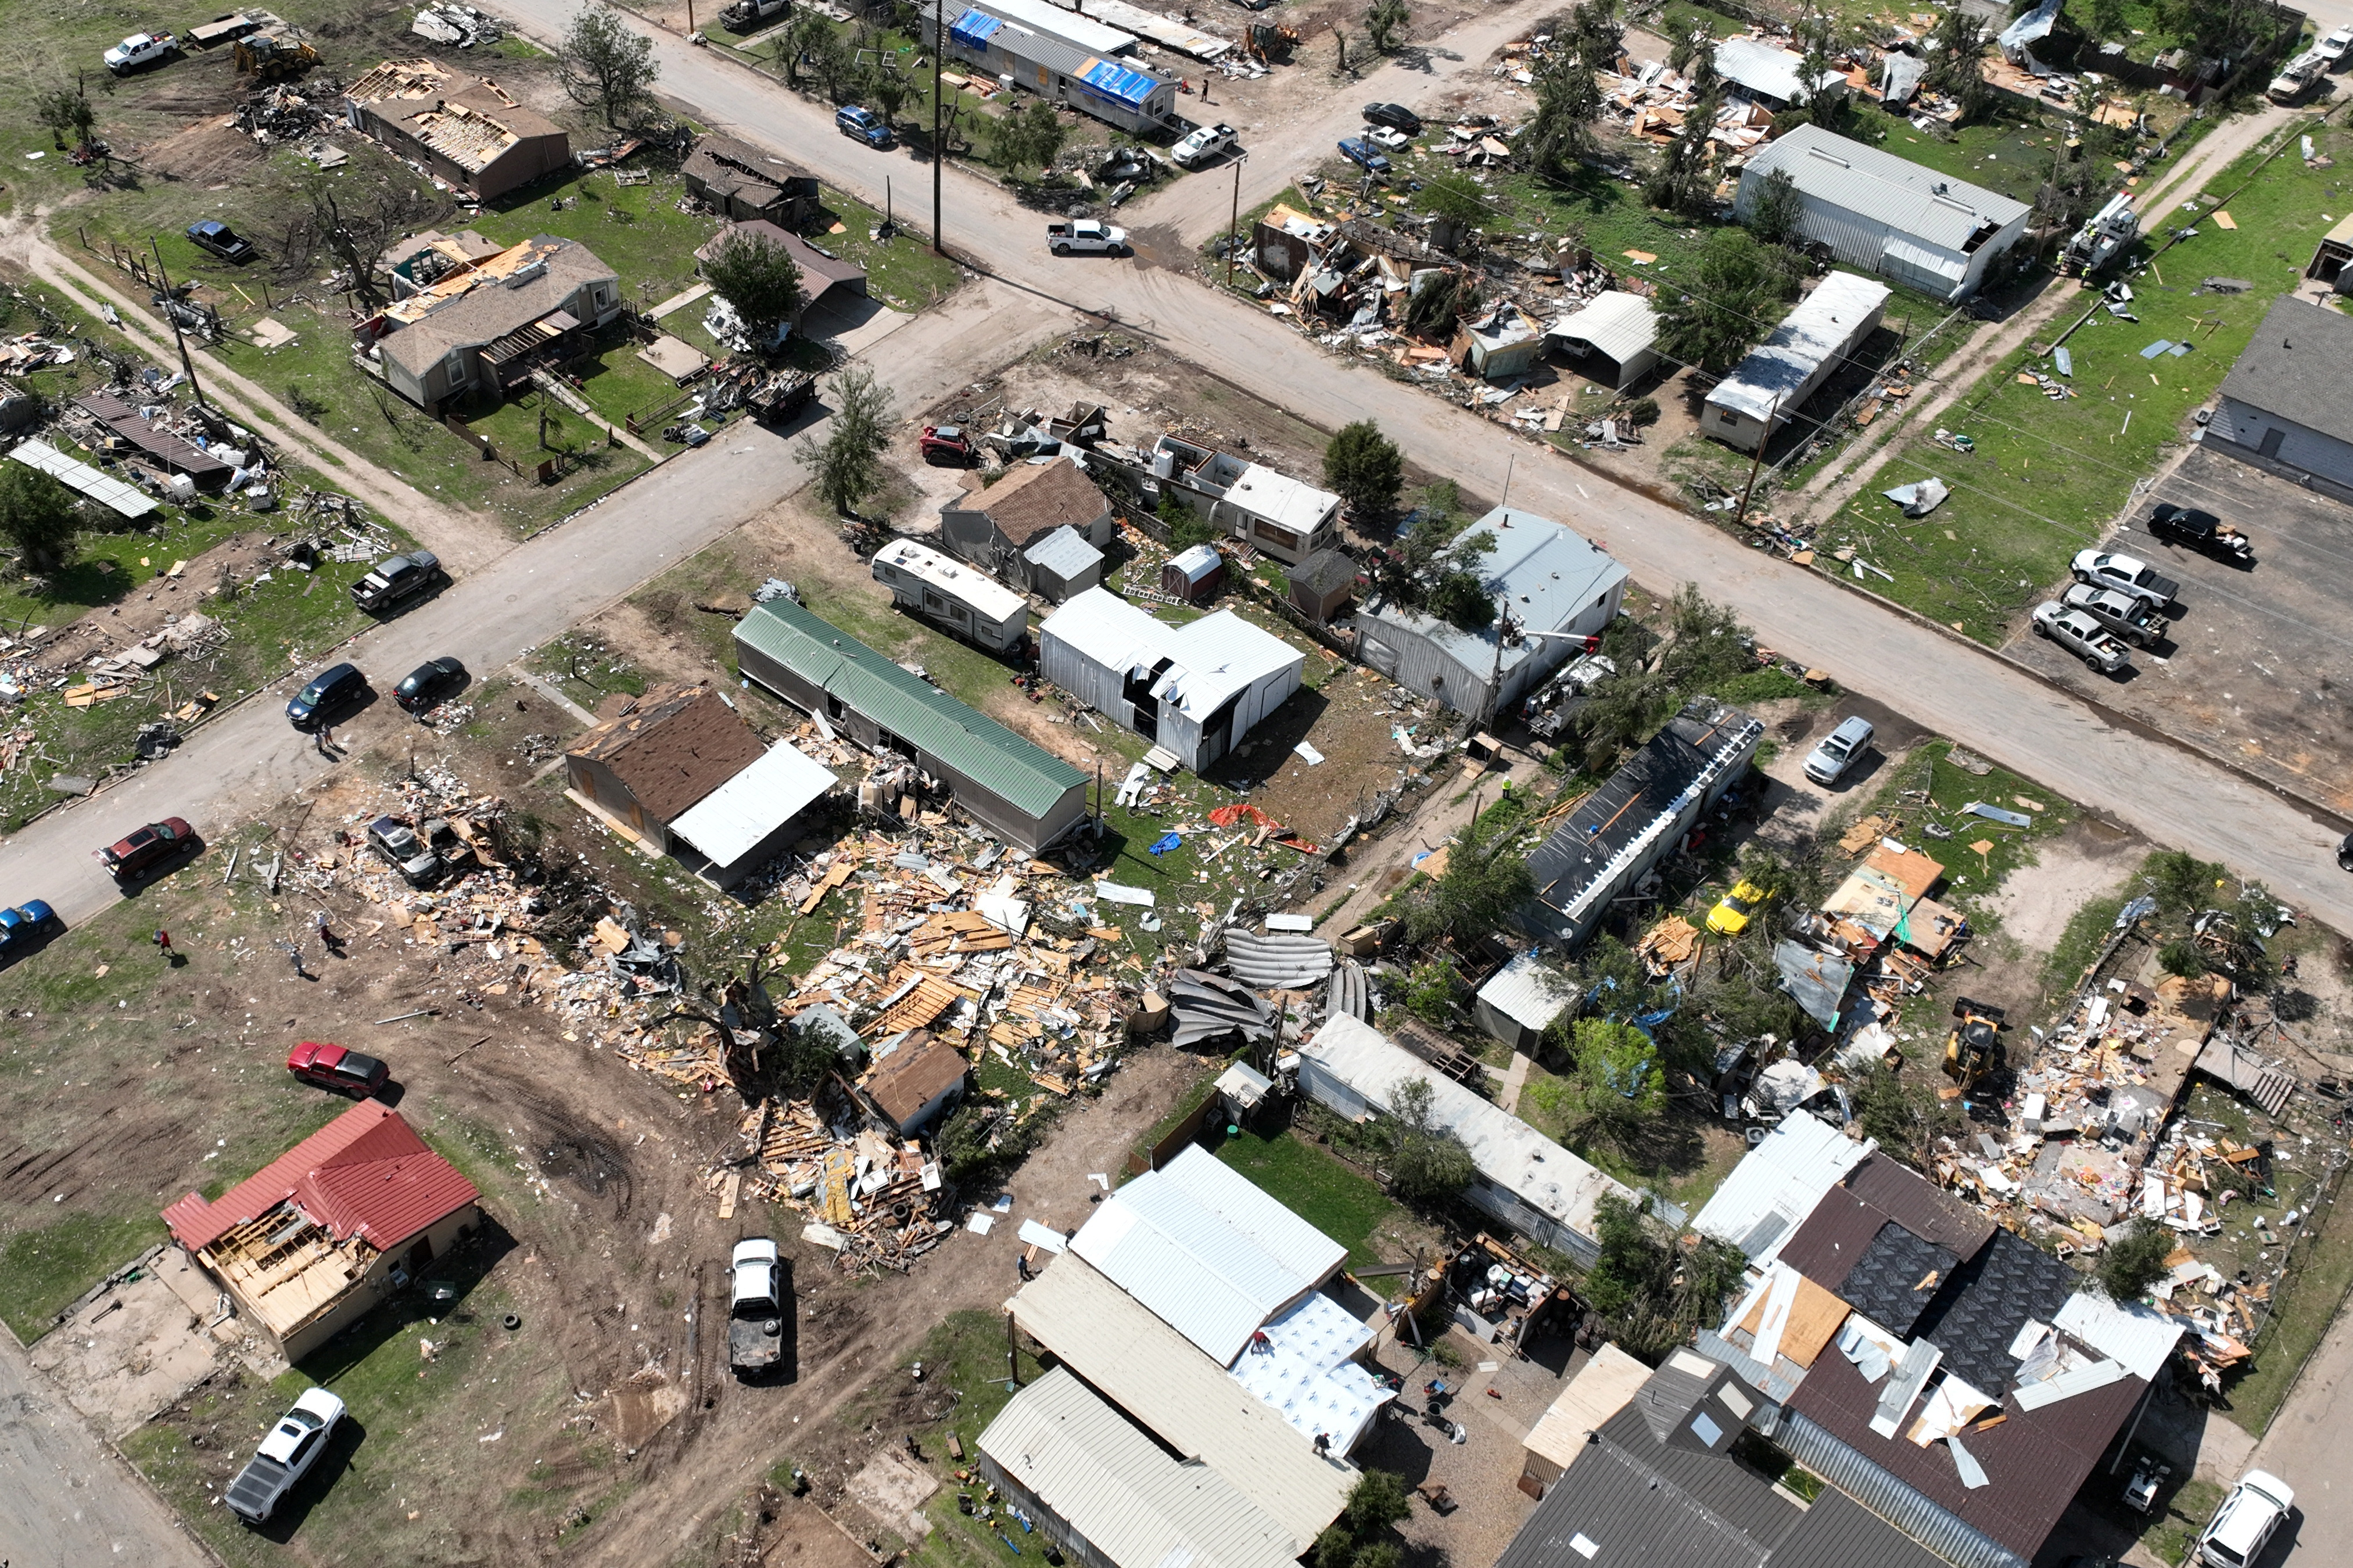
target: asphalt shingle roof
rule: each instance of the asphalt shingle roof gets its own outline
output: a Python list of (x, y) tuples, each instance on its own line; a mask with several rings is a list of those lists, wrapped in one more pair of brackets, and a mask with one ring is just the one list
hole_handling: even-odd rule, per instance
[(1990, 1243), (1954, 1274), (1919, 1321), (1915, 1335), (1934, 1342), (1944, 1352), (1942, 1364), (1988, 1394), (2003, 1389), (2015, 1378), (2019, 1364), (2008, 1349), (2029, 1319), (2049, 1323), (2063, 1309), (2083, 1278), (2072, 1268), (2010, 1232), (1997, 1229)]
[(2353, 397), (2348, 397), (2348, 366), (2353, 366), (2353, 318), (2290, 295), (2276, 300), (2221, 386), (2221, 395), (2353, 444)]
[(1919, 1318), (1935, 1300), (1943, 1283), (1951, 1277), (1957, 1260), (1952, 1253), (1915, 1236), (1893, 1220), (1883, 1225), (1836, 1294), (1877, 1324), (1900, 1336), (1909, 1337)]

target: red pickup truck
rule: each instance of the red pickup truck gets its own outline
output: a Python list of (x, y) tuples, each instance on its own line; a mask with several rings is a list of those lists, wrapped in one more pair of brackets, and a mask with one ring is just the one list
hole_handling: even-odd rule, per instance
[(305, 1041), (294, 1047), (287, 1060), (287, 1068), (293, 1075), (306, 1082), (364, 1100), (383, 1089), (389, 1078), (389, 1067), (380, 1059), (347, 1049), (340, 1045)]

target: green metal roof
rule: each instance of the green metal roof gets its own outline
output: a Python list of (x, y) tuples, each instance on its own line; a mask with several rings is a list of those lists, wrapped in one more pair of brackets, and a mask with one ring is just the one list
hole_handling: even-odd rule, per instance
[(1088, 775), (910, 672), (796, 603), (782, 598), (757, 605), (733, 630), (738, 646), (763, 654), (1020, 810), (1041, 818), (1050, 814), (1073, 785), (1085, 785)]

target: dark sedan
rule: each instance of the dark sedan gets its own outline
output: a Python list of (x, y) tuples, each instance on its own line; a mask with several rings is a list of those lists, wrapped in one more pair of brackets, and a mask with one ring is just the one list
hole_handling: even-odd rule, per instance
[(1369, 123), (1386, 126), (1409, 135), (1419, 135), (1422, 128), (1422, 121), (1417, 114), (1398, 103), (1376, 102), (1365, 105), (1361, 112), (1363, 120)]
[(461, 662), (454, 658), (444, 657), (433, 659), (413, 670), (399, 683), (394, 694), (396, 702), (409, 713), (424, 713), (466, 683), (467, 672)]

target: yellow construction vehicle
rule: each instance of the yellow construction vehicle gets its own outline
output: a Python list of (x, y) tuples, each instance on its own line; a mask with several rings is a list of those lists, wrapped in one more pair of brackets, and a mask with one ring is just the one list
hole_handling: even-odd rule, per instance
[(1956, 999), (1952, 1011), (1958, 1023), (1949, 1035), (1943, 1058), (1943, 1071), (1967, 1092), (1975, 1089), (1989, 1074), (2003, 1065), (2005, 1053), (2000, 1037), (2005, 1020), (2005, 1009), (1963, 996)]
[(235, 41), (234, 62), (238, 74), (263, 83), (296, 78), (317, 63), (319, 57), (310, 42), (290, 28), (283, 32), (253, 34)]

